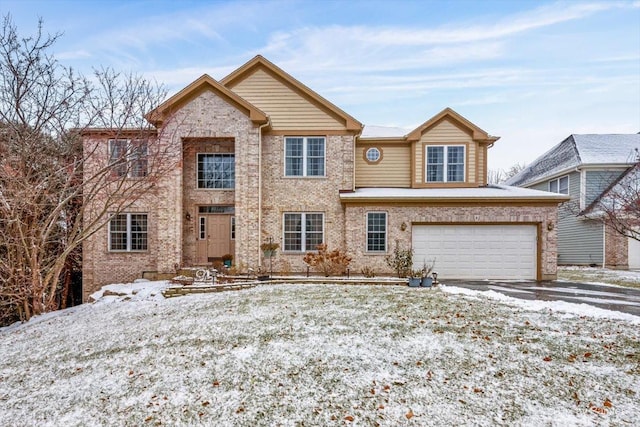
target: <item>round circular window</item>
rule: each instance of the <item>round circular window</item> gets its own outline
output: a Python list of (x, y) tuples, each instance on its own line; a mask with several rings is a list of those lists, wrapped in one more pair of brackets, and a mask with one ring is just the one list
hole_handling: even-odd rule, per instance
[(372, 147), (367, 150), (365, 156), (368, 162), (374, 163), (379, 161), (381, 156), (381, 152), (378, 148)]

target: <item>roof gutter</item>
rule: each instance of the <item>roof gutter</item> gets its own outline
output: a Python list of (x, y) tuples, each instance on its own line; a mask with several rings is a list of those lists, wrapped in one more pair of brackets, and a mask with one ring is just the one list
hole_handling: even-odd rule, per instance
[(550, 197), (546, 198), (534, 197), (506, 198), (491, 198), (467, 197), (453, 198), (431, 197), (427, 198), (423, 197), (404, 197), (400, 196), (394, 197), (383, 196), (373, 197), (348, 197), (341, 196), (340, 199), (342, 204), (368, 204), (372, 203), (381, 204), (396, 203), (429, 205), (430, 206), (460, 204), (504, 205), (532, 204), (549, 205), (556, 205), (570, 200), (570, 197), (562, 195), (562, 197)]

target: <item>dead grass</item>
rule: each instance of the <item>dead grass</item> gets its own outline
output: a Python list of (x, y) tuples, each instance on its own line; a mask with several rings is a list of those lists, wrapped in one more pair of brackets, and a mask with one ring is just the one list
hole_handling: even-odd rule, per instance
[[(543, 310), (528, 311), (480, 296), (454, 295), (440, 291), (393, 286), (265, 285), (248, 290), (153, 301), (108, 303), (82, 306), (47, 319), (0, 332), (0, 425), (133, 425), (302, 426), (351, 425), (411, 426), (426, 425), (629, 425), (640, 416), (637, 404), (640, 381), (640, 338), (637, 325), (622, 320), (602, 319)], [(593, 407), (605, 412), (604, 416), (594, 412)]]
[(558, 279), (562, 280), (589, 283), (603, 283), (628, 287), (635, 288), (640, 288), (640, 272), (627, 271), (585, 267), (558, 267)]

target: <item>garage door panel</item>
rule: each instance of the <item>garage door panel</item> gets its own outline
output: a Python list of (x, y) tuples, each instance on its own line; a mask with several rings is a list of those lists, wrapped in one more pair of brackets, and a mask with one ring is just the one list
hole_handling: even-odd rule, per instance
[(429, 262), (435, 259), (435, 269), (441, 278), (482, 279), (536, 279), (537, 243), (537, 228), (533, 225), (420, 225), (412, 227), (412, 234), (414, 253), (414, 268), (422, 267), (423, 260)]

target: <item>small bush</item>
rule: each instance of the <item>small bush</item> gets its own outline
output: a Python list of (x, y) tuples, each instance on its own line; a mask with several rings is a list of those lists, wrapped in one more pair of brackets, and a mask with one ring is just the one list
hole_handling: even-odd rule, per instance
[(409, 276), (412, 272), (413, 264), (413, 249), (409, 248), (405, 249), (401, 248), (397, 241), (396, 241), (394, 250), (393, 254), (387, 255), (385, 258), (387, 265), (394, 270), (399, 277), (405, 277)]
[(370, 267), (366, 266), (361, 269), (361, 273), (364, 277), (368, 278), (372, 278), (376, 276), (375, 270)]
[(309, 252), (304, 256), (303, 261), (316, 271), (327, 276), (325, 277), (331, 276), (344, 275), (351, 261), (351, 257), (337, 248), (329, 252), (326, 244), (321, 244), (317, 246), (318, 253)]
[(232, 267), (228, 268), (228, 274), (234, 276), (243, 275), (247, 274), (248, 268), (246, 264), (245, 263), (241, 263), (239, 264), (233, 265)]

